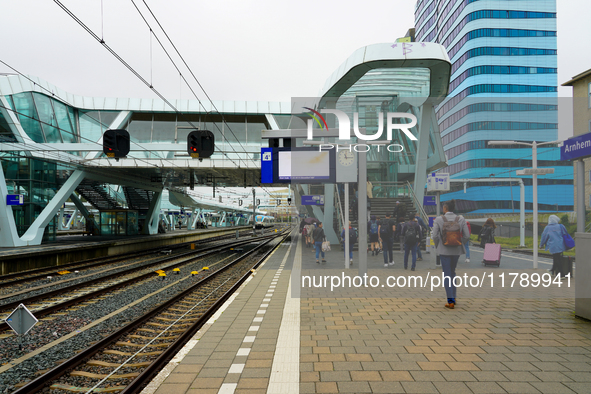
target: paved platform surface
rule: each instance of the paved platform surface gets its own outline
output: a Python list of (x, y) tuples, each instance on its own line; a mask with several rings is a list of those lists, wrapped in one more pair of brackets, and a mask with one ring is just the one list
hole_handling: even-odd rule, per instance
[[(324, 288), (301, 289), (299, 281), (291, 280), (306, 275), (356, 275), (357, 269), (344, 270), (344, 256), (337, 250), (327, 253), (326, 264), (316, 264), (314, 254), (295, 241), (280, 247), (204, 334), (157, 389), (157, 393), (450, 393), (591, 393), (591, 322), (574, 318), (574, 285), (531, 288), (501, 288), (500, 284), (473, 289), (458, 288), (458, 304), (454, 310), (446, 309), (444, 289), (373, 288), (351, 287), (337, 292)], [(429, 260), (417, 263), (417, 272), (404, 271), (401, 253), (394, 253), (394, 267), (383, 268), (382, 255), (368, 257), (369, 274), (383, 280), (389, 276), (440, 276), (440, 269)], [(512, 270), (459, 265), (458, 273), (477, 276), (509, 274)], [(542, 274), (545, 270), (524, 270), (519, 273)]]

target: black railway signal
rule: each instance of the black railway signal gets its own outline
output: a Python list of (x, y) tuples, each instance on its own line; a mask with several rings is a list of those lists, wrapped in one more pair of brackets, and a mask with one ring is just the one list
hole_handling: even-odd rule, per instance
[(130, 150), (130, 137), (128, 131), (121, 129), (109, 129), (104, 132), (103, 137), (103, 150), (104, 154), (108, 157), (115, 158), (121, 158), (126, 157)]
[(189, 154), (192, 158), (200, 158), (198, 159), (209, 158), (214, 152), (215, 140), (214, 135), (211, 131), (207, 130), (193, 130), (188, 134), (187, 141), (187, 150)]

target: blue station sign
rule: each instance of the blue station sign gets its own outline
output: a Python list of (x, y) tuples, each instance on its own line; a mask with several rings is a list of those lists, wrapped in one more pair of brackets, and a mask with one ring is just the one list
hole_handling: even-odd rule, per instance
[(578, 159), (586, 157), (591, 156), (591, 133), (587, 133), (582, 135), (574, 137), (564, 141), (563, 145), (560, 149), (561, 155), (561, 160), (565, 161), (570, 160)]
[(12, 206), (23, 205), (24, 201), (24, 198), (22, 194), (9, 194), (8, 196), (7, 194), (6, 204), (10, 206)]
[(302, 195), (301, 198), (301, 205), (324, 205), (324, 196), (322, 195), (311, 195), (305, 196), (307, 195)]
[(424, 200), (423, 205), (426, 206), (436, 206), (436, 201), (435, 196), (424, 196)]

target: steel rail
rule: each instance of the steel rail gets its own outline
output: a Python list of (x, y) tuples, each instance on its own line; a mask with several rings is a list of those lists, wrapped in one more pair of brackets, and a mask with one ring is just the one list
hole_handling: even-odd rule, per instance
[[(56, 311), (92, 298), (150, 277), (155, 275), (152, 271), (147, 273), (140, 275), (83, 295), (48, 307), (40, 310), (34, 311), (35, 316), (38, 318), (45, 316)], [(1, 310), (9, 310), (16, 307), (22, 303), (26, 304), (78, 289), (82, 286), (87, 286), (131, 273), (137, 271), (138, 267), (134, 267), (123, 271), (69, 286), (16, 301), (11, 302), (0, 306)], [(254, 242), (255, 241), (275, 236), (273, 234), (253, 239), (227, 243), (223, 245), (218, 245), (202, 249), (198, 251), (189, 252), (168, 257), (158, 261), (145, 265), (142, 270), (151, 266), (164, 264), (169, 261), (185, 257), (189, 257), (192, 260), (208, 256), (219, 252), (226, 249)], [(187, 261), (170, 264), (172, 265), (163, 268), (167, 269), (174, 268), (179, 265), (185, 265)], [(11, 328), (4, 322), (0, 324), (0, 333)], [(205, 252), (197, 255), (193, 254), (203, 252)]]
[[(229, 263), (209, 276), (198, 282), (189, 288), (113, 333), (94, 344), (42, 375), (12, 393), (16, 394), (35, 393), (47, 386), (49, 382), (53, 381), (96, 354), (106, 347), (116, 342), (119, 338), (137, 328), (191, 293), (201, 286), (207, 283), (236, 263), (249, 256), (272, 240), (271, 239), (260, 245)], [(129, 389), (125, 389), (126, 394), (132, 392), (138, 387), (142, 387), (161, 367), (165, 363), (192, 337), (207, 320), (246, 279), (252, 273), (249, 269), (246, 274), (210, 308), (206, 311), (202, 317), (183, 334), (149, 366), (143, 372), (127, 386), (133, 386)], [(250, 269), (256, 268), (279, 244), (270, 251)], [(274, 235), (273, 238), (282, 236), (286, 238), (290, 233)]]
[[(0, 288), (32, 280), (41, 279), (46, 276), (52, 274), (57, 275), (59, 271), (76, 268), (87, 269), (117, 261), (122, 258), (132, 256), (137, 257), (147, 255), (163, 249), (176, 249), (181, 248), (185, 245), (192, 243), (199, 244), (210, 242), (218, 239), (234, 237), (234, 234), (226, 234), (228, 235), (217, 236), (195, 241), (185, 242), (178, 244), (174, 244), (150, 249), (140, 252), (130, 252), (113, 256), (103, 256), (65, 264), (52, 267), (45, 267), (3, 275), (0, 275)], [(249, 230), (241, 226), (244, 232)], [(33, 276), (23, 276), (23, 275), (33, 274)]]

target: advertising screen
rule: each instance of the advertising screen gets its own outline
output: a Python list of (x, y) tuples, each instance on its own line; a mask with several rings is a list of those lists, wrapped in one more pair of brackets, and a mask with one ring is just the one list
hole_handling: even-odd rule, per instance
[(319, 151), (318, 148), (277, 148), (277, 159), (274, 163), (274, 182), (281, 183), (334, 183), (336, 178), (335, 162), (334, 151)]

